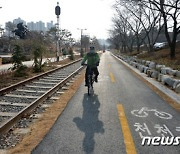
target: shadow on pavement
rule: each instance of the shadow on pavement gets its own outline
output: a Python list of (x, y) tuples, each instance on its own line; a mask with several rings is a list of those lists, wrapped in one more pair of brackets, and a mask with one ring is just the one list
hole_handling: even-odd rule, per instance
[(104, 133), (103, 122), (98, 119), (100, 103), (98, 99), (98, 95), (94, 94), (95, 95), (88, 96), (88, 94), (84, 94), (83, 103), (82, 102), (83, 108), (83, 113), (82, 118), (78, 117), (75, 117), (73, 120), (73, 122), (75, 122), (77, 126), (81, 131), (85, 133), (85, 136), (83, 142), (83, 149), (86, 153), (90, 153), (93, 152), (95, 144), (95, 142), (94, 137), (95, 133)]

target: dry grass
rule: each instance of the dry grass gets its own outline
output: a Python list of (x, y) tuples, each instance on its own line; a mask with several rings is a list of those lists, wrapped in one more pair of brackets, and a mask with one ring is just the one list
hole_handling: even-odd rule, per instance
[(163, 64), (174, 69), (180, 70), (180, 50), (177, 50), (176, 53), (176, 57), (175, 59), (171, 59), (170, 56), (170, 50), (168, 49), (164, 49), (151, 53), (146, 53), (138, 56), (138, 58), (142, 59), (147, 60), (153, 61), (159, 64)]
[(136, 52), (128, 53), (127, 55), (131, 56), (135, 56), (135, 55), (140, 59), (148, 60), (156, 62), (156, 63), (165, 65), (174, 69), (180, 70), (180, 43), (177, 44), (176, 53), (176, 57), (175, 59), (171, 59), (170, 56), (170, 49), (168, 48), (163, 49), (150, 53), (144, 53), (139, 54)]

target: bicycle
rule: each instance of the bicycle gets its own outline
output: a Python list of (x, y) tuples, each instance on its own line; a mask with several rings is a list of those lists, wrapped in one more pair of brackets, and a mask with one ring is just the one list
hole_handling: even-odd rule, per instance
[[(89, 68), (88, 73), (88, 86), (87, 84), (88, 91), (88, 95), (90, 95), (94, 93), (93, 84), (95, 80), (95, 75), (93, 71), (92, 72), (91, 68)], [(87, 64), (83, 64), (86, 66), (87, 66)]]

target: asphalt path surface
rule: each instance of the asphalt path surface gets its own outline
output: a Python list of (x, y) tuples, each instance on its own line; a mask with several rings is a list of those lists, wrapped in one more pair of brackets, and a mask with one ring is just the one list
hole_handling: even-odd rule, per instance
[[(150, 154), (167, 154), (171, 153), (176, 154), (180, 154), (180, 145), (147, 145), (147, 141), (144, 146), (141, 145), (143, 136), (156, 137), (175, 137), (180, 136), (180, 113), (174, 109), (165, 101), (153, 91), (143, 82), (139, 79), (123, 65), (119, 62), (108, 52), (106, 52), (101, 56), (101, 60), (99, 68), (100, 75), (99, 78), (99, 82), (94, 84), (94, 95), (90, 96), (87, 95), (87, 88), (82, 84), (67, 106), (64, 112), (63, 112), (49, 132), (42, 141), (32, 152), (32, 154), (79, 154), (83, 153), (106, 154), (143, 153)], [(176, 143), (174, 139), (173, 143)]]
[[(5, 72), (9, 70), (9, 69), (13, 67), (13, 64), (9, 63), (11, 64), (6, 64), (0, 65), (0, 72)], [(42, 63), (46, 62), (50, 62), (48, 61), (52, 62), (56, 62), (57, 58), (53, 58), (55, 57), (51, 58), (43, 58)], [(28, 67), (31, 67), (34, 63), (33, 59), (32, 61), (26, 61), (22, 63)], [(60, 57), (59, 61), (60, 59), (60, 61), (67, 58), (68, 57)]]

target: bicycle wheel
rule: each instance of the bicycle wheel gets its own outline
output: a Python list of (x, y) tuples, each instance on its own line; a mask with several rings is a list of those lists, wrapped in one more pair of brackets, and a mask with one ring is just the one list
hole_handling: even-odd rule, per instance
[(145, 112), (139, 113), (139, 110), (134, 110), (130, 112), (132, 113), (130, 114), (132, 114), (138, 117), (147, 117), (148, 115), (149, 114)]
[(88, 84), (88, 95), (90, 95), (90, 86)]
[(88, 88), (87, 86), (88, 90), (88, 95), (90, 95), (91, 83), (91, 77), (92, 76), (88, 75)]
[(172, 115), (168, 113), (164, 112), (155, 112), (154, 114), (160, 118), (165, 119), (172, 119)]

